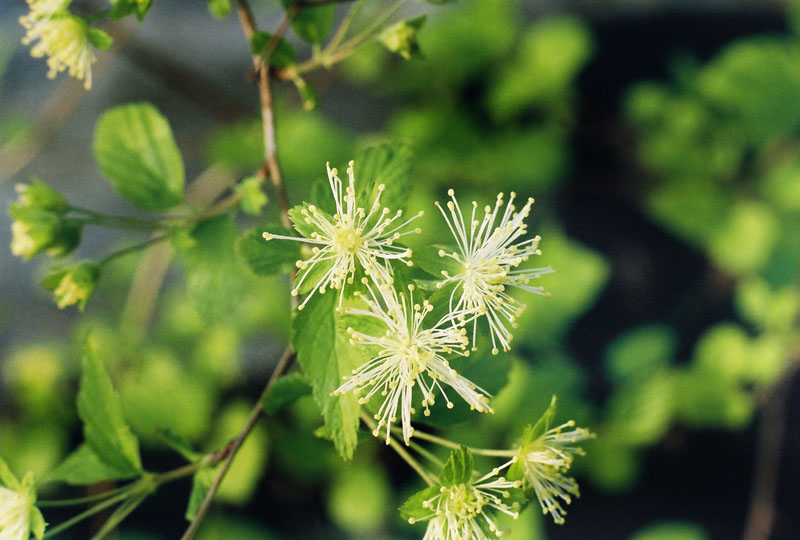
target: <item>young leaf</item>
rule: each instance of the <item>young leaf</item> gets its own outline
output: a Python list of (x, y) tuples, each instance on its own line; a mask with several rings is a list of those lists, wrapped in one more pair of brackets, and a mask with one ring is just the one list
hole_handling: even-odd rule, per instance
[(236, 259), (234, 245), (239, 235), (239, 231), (231, 216), (221, 216), (201, 223), (186, 237), (179, 237), (173, 242), (177, 247), (186, 271), (186, 283), (188, 291), (200, 313), (209, 319), (217, 319), (229, 313), (235, 306), (243, 290), (243, 272)]
[(464, 445), (456, 449), (452, 450), (450, 456), (439, 474), (439, 479), (444, 486), (451, 487), (455, 485), (468, 483), (470, 481), (473, 469), (473, 458), (470, 452)]
[(179, 204), (183, 199), (184, 175), (184, 165), (167, 120), (151, 104), (138, 103), (119, 106), (105, 112), (97, 124), (94, 139), (94, 153), (101, 171), (121, 196), (137, 207), (154, 211), (164, 210)]
[(312, 389), (301, 373), (295, 372), (280, 377), (264, 397), (263, 402), (264, 410), (269, 414), (274, 414), (284, 407), (294, 402), (298, 399), (311, 393)]
[(267, 232), (289, 236), (292, 236), (288, 231), (280, 227), (254, 227), (236, 241), (236, 250), (239, 256), (256, 275), (269, 275), (290, 272), (295, 266), (296, 261), (301, 259), (301, 243), (276, 239), (268, 241), (263, 238), (263, 233)]
[[(316, 45), (320, 44), (328, 35), (334, 23), (335, 11), (335, 4), (327, 4), (327, 5), (304, 7), (299, 10), (292, 22), (292, 29), (298, 37), (309, 43)], [(292, 0), (282, 0), (284, 7), (289, 8), (293, 2)]]
[(101, 50), (108, 50), (113, 43), (113, 37), (101, 29), (90, 27), (87, 32), (87, 36), (93, 46)]
[(20, 484), (18, 480), (2, 457), (0, 457), (0, 484), (14, 491), (19, 491), (20, 487)]
[(423, 506), (424, 502), (436, 496), (439, 492), (439, 486), (428, 486), (428, 487), (416, 493), (407, 499), (399, 508), (400, 513), (403, 518), (411, 522), (427, 518), (431, 516), (432, 510)]
[(393, 211), (403, 210), (408, 196), (408, 184), (411, 176), (412, 158), (412, 151), (410, 146), (406, 144), (384, 144), (367, 148), (359, 154), (354, 161), (354, 169), (357, 193), (357, 200), (359, 206), (369, 209), (378, 193), (378, 186), (384, 184), (385, 190), (381, 196), (381, 205)]
[(534, 426), (525, 430), (523, 437), (523, 444), (527, 444), (537, 439), (542, 435), (549, 430), (555, 416), (556, 406), (556, 396), (553, 394), (550, 404)]
[(135, 477), (138, 473), (127, 470), (119, 470), (103, 462), (88, 444), (82, 444), (57, 467), (44, 478), (48, 482), (61, 482), (71, 485), (91, 485), (102, 481), (125, 480)]
[(343, 376), (351, 374), (353, 369), (357, 368), (363, 360), (357, 351), (349, 345), (347, 336), (337, 332), (336, 315), (337, 295), (333, 292), (317, 295), (295, 316), (293, 341), (297, 354), (297, 359), (308, 381), (312, 387), (312, 395), (322, 411), (326, 426), (340, 455), (347, 460), (352, 458), (358, 440), (357, 435), (359, 416), (358, 398), (352, 393), (335, 396), (331, 393), (340, 386)]
[(82, 373), (77, 402), (78, 414), (83, 422), (85, 439), (102, 462), (123, 474), (135, 476), (142, 471), (138, 441), (125, 422), (119, 397), (112, 386), (110, 377), (98, 353), (96, 344), (90, 334), (86, 340), (82, 362)]
[(277, 44), (272, 51), (265, 50), (273, 37), (269, 32), (257, 31), (252, 34), (250, 40), (251, 50), (254, 55), (260, 55), (264, 60), (264, 55), (270, 51), (269, 65), (280, 69), (284, 69), (295, 64), (295, 50), (292, 44), (284, 38), (279, 39)]
[(228, 17), (232, 10), (231, 0), (207, 0), (208, 8), (213, 17), (218, 19), (222, 19)]

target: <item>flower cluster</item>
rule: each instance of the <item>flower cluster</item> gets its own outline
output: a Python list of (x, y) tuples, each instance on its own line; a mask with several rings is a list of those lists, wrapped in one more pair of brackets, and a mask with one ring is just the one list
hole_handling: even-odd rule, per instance
[(31, 55), (36, 58), (47, 57), (48, 77), (54, 79), (59, 72), (68, 71), (69, 75), (78, 79), (84, 80), (84, 87), (90, 90), (92, 83), (91, 64), (97, 60), (90, 45), (105, 48), (109, 47), (112, 39), (101, 30), (90, 28), (85, 20), (70, 13), (67, 9), (72, 0), (27, 0), (30, 9), (28, 14), (20, 17), (19, 21), (27, 31), (21, 42), (26, 45), (32, 44)]
[(545, 294), (542, 288), (531, 286), (530, 282), (539, 276), (553, 272), (550, 267), (519, 269), (520, 265), (528, 260), (531, 255), (542, 254), (538, 248), (540, 237), (536, 236), (518, 241), (528, 231), (524, 220), (529, 214), (534, 201), (531, 197), (518, 212), (513, 202), (517, 194), (512, 192), (506, 205), (503, 193), (498, 194), (494, 207), (484, 206), (482, 219), (478, 220), (478, 203), (473, 200), (470, 218), (466, 221), (452, 189), (447, 192), (451, 199), (446, 205), (450, 215), (436, 202), (456, 241), (457, 251), (439, 250), (439, 257), (449, 258), (458, 263), (458, 273), (451, 273), (446, 270), (441, 271), (445, 279), (436, 285), (441, 288), (449, 283), (455, 284), (450, 297), (450, 308), (456, 310), (464, 310), (473, 314), (473, 348), (475, 344), (478, 318), (485, 317), (488, 322), (494, 354), (499, 352), (498, 345), (505, 351), (509, 350), (512, 337), (504, 321), (513, 325), (525, 306), (516, 301), (507, 291), (508, 286), (518, 288), (541, 295)]

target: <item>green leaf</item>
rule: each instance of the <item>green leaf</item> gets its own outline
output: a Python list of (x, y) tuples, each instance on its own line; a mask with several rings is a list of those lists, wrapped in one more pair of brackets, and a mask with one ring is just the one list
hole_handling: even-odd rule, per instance
[(431, 509), (423, 506), (423, 503), (439, 494), (439, 486), (428, 486), (428, 487), (416, 493), (407, 499), (399, 508), (401, 516), (413, 524), (415, 521), (427, 518), (431, 515)]
[(635, 535), (631, 537), (631, 540), (707, 540), (708, 536), (700, 526), (691, 523), (673, 522), (665, 522), (656, 524), (650, 525), (639, 531)]
[(277, 380), (264, 397), (263, 402), (264, 410), (269, 414), (274, 414), (286, 406), (291, 404), (301, 397), (311, 394), (312, 389), (301, 373), (296, 372), (285, 375)]
[(447, 256), (441, 256), (439, 252), (451, 253), (458, 252), (458, 249), (454, 246), (437, 245), (426, 245), (414, 250), (412, 258), (414, 264), (432, 276), (440, 280), (444, 278), (442, 271), (446, 271), (450, 276), (454, 276), (463, 272), (463, 264)]
[[(302, 213), (305, 212), (310, 214), (309, 207), (314, 206), (304, 202), (302, 205), (295, 206), (288, 210), (288, 214), (293, 226), (302, 237), (311, 238), (313, 233), (318, 233), (322, 231), (319, 228), (311, 223), (306, 223), (306, 216)], [(317, 208), (330, 223), (334, 219), (326, 212), (320, 208)]]
[(119, 106), (105, 112), (101, 117), (96, 127), (94, 139), (94, 153), (101, 171), (121, 196), (136, 206), (146, 210), (158, 211), (168, 209), (183, 201), (184, 165), (167, 120), (151, 104), (138, 103)]
[(43, 540), (47, 524), (41, 512), (37, 507), (32, 507), (30, 514), (30, 531), (37, 540)]
[(278, 226), (270, 227), (256, 227), (250, 230), (236, 241), (236, 250), (239, 256), (256, 275), (270, 275), (289, 272), (294, 269), (296, 261), (302, 258), (300, 242), (279, 239), (265, 240), (263, 236), (263, 232), (291, 236), (290, 232)]
[(156, 432), (156, 438), (190, 462), (195, 462), (201, 459), (202, 455), (194, 450), (191, 444), (184, 436), (166, 428)]
[(237, 261), (234, 245), (238, 239), (239, 231), (232, 217), (227, 215), (211, 219), (201, 223), (190, 232), (187, 237), (179, 237), (174, 240), (186, 271), (186, 283), (188, 291), (200, 313), (210, 320), (218, 319), (230, 313), (237, 304), (244, 287), (242, 267)]
[(192, 487), (188, 504), (185, 515), (186, 520), (191, 522), (195, 519), (197, 512), (213, 482), (218, 468), (205, 467), (201, 469), (194, 474), (192, 483)]
[(6, 462), (0, 456), (0, 483), (9, 489), (16, 491), (20, 490), (20, 485), (19, 481), (10, 469)]
[(771, 207), (763, 203), (745, 200), (734, 203), (727, 218), (712, 237), (708, 247), (711, 255), (718, 265), (735, 275), (740, 276), (759, 271), (768, 261), (769, 257), (779, 238), (781, 227)]
[(267, 196), (263, 191), (261, 185), (261, 179), (257, 176), (252, 176), (244, 179), (238, 184), (234, 186), (233, 191), (240, 196), (239, 205), (240, 209), (245, 213), (251, 215), (260, 215), (263, 207), (267, 204), (268, 200)]
[(302, 311), (298, 312), (295, 318), (293, 342), (296, 349), (298, 361), (308, 381), (312, 387), (312, 394), (322, 412), (326, 426), (340, 455), (347, 460), (352, 458), (358, 439), (357, 435), (360, 409), (357, 397), (352, 393), (336, 396), (331, 395), (341, 384), (343, 376), (348, 375), (362, 363), (363, 359), (355, 348), (350, 346), (346, 335), (337, 332), (336, 311), (337, 294), (331, 292), (321, 295), (315, 295)]
[(104, 481), (124, 480), (136, 477), (139, 473), (129, 470), (119, 470), (103, 462), (88, 444), (82, 444), (57, 467), (44, 478), (46, 482), (62, 482), (72, 485), (89, 485)]
[(151, 0), (111, 0), (113, 6), (111, 15), (113, 20), (117, 20), (135, 12), (139, 21), (144, 19), (151, 6)]
[(90, 27), (87, 32), (88, 38), (92, 45), (100, 50), (108, 50), (113, 43), (113, 37), (101, 29)]
[[(326, 5), (306, 7), (301, 8), (297, 13), (291, 24), (292, 29), (298, 37), (311, 44), (318, 45), (324, 40), (331, 30), (334, 22), (335, 12), (335, 4), (326, 4)], [(292, 0), (282, 0), (284, 7), (288, 7), (293, 3)]]
[(555, 416), (557, 398), (553, 394), (550, 404), (536, 423), (531, 428), (526, 430), (523, 436), (523, 443), (527, 444), (537, 439), (549, 430)]
[[(295, 64), (295, 50), (292, 44), (284, 38), (280, 38), (269, 55), (269, 65), (280, 69), (284, 69)], [(273, 36), (271, 33), (262, 31), (255, 31), (250, 38), (250, 43), (252, 54), (260, 56), (266, 61), (265, 55), (268, 51), (266, 49), (268, 45), (272, 40)]]
[(354, 171), (358, 205), (366, 209), (370, 208), (378, 193), (378, 186), (382, 184), (386, 187), (381, 196), (381, 205), (393, 211), (404, 210), (407, 199), (412, 167), (412, 157), (413, 153), (409, 145), (393, 143), (370, 147), (359, 153), (354, 161)]
[(605, 358), (607, 370), (617, 382), (624, 382), (632, 380), (639, 380), (652, 375), (660, 370), (669, 366), (676, 351), (677, 345), (674, 333), (668, 326), (658, 325), (648, 325), (631, 330), (615, 338), (606, 351)]
[(473, 467), (473, 457), (467, 448), (463, 445), (456, 449), (452, 450), (450, 455), (439, 475), (439, 479), (444, 486), (451, 487), (456, 485), (469, 483), (472, 475)]
[(207, 0), (208, 8), (212, 16), (218, 19), (222, 19), (227, 17), (231, 14), (232, 8), (231, 0)]
[(86, 339), (82, 364), (82, 373), (77, 402), (78, 413), (83, 423), (85, 440), (103, 463), (122, 473), (135, 476), (142, 471), (138, 441), (129, 428), (124, 419), (121, 402), (112, 385), (110, 377), (99, 354), (98, 346), (90, 334)]

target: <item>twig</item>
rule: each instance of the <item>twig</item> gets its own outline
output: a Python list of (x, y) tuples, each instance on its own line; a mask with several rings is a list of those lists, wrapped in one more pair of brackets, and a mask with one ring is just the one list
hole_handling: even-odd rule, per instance
[[(431, 475), (423, 468), (421, 464), (410, 455), (393, 437), (389, 437), (387, 442), (391, 447), (402, 459), (408, 463), (411, 467), (429, 486), (434, 485), (435, 482)], [(375, 430), (377, 425), (371, 416), (362, 409), (360, 412), (360, 418), (370, 429)]]
[(773, 527), (775, 516), (775, 502), (778, 484), (781, 448), (786, 428), (786, 410), (793, 380), (800, 369), (800, 352), (792, 355), (789, 365), (777, 381), (761, 396), (764, 400), (761, 414), (750, 504), (744, 530), (743, 540), (767, 540)]
[(207, 513), (220, 486), (237, 452), (255, 425), (263, 409), (263, 399), (272, 386), (288, 367), (294, 355), (288, 346), (265, 386), (246, 423), (237, 436), (223, 448), (225, 457), (223, 458), (221, 466), (198, 509), (195, 517), (180, 540), (191, 540), (197, 532), (202, 521)]

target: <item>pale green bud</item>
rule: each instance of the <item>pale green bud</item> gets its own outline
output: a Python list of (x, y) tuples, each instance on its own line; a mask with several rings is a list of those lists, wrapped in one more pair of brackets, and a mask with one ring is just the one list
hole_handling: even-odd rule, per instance
[(44, 279), (42, 283), (45, 288), (52, 291), (57, 305), (61, 309), (71, 305), (78, 304), (81, 311), (85, 308), (86, 303), (96, 287), (100, 274), (99, 266), (94, 261), (84, 261), (74, 266), (52, 270)]
[(423, 15), (415, 18), (402, 21), (387, 28), (382, 32), (379, 39), (389, 50), (398, 54), (409, 60), (413, 57), (421, 56), (421, 50), (418, 43), (418, 34), (425, 22), (427, 16)]
[(264, 205), (268, 202), (268, 198), (261, 188), (261, 182), (257, 176), (252, 176), (242, 180), (238, 185), (234, 187), (234, 191), (240, 195), (240, 207), (243, 212), (252, 215), (259, 215)]

